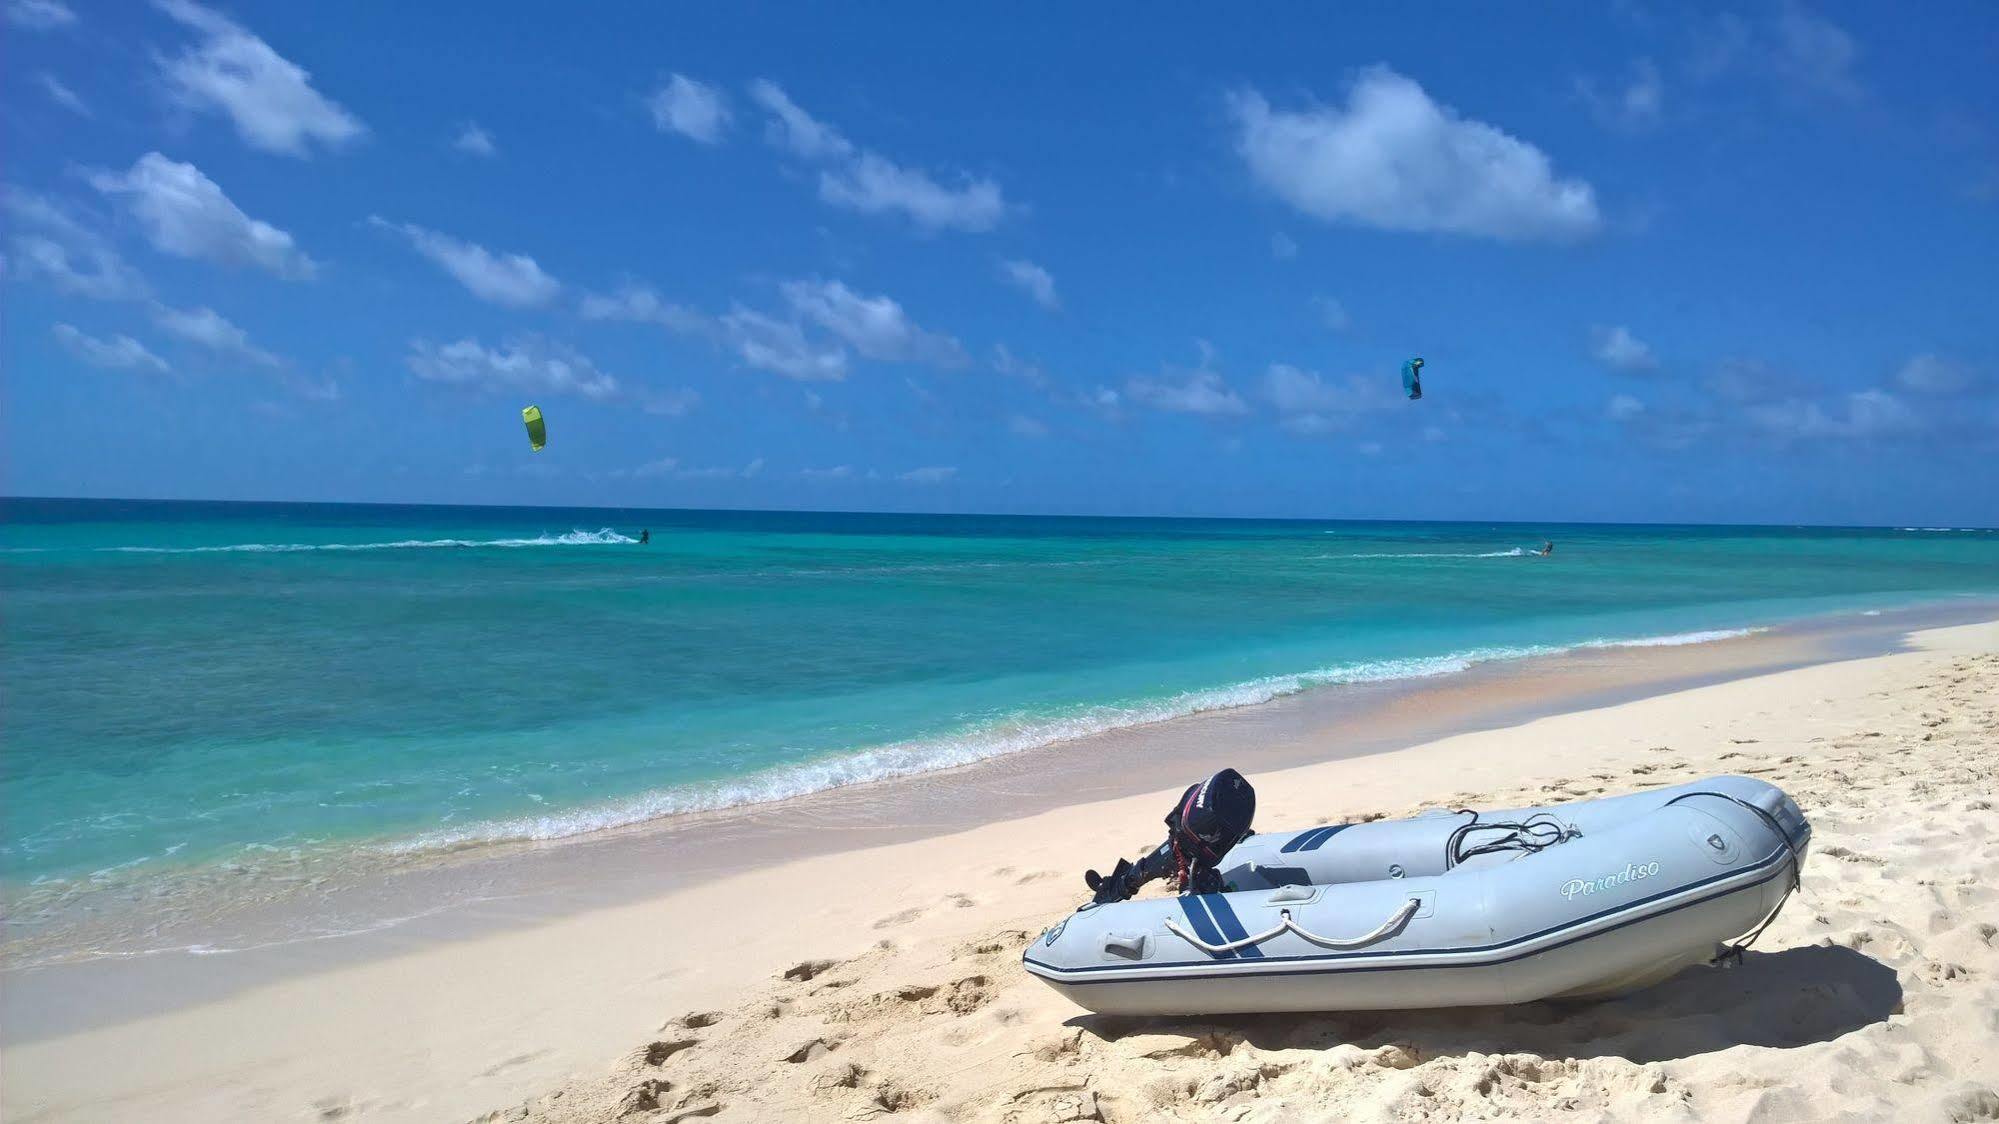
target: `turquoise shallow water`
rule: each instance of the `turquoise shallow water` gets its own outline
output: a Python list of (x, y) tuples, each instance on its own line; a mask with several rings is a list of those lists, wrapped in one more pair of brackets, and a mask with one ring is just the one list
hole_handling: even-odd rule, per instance
[[(4, 818), (0, 865), (9, 893), (357, 846), (406, 851), (489, 840), (556, 837), (625, 822), (955, 764), (1090, 732), (1339, 682), (1447, 674), (1479, 662), (1597, 643), (1682, 642), (1817, 613), (1999, 591), (1999, 534), (1984, 531), (1210, 521), (3, 500), (0, 555), (4, 592)], [(1558, 544), (1549, 560), (1522, 554), (1546, 536)]]

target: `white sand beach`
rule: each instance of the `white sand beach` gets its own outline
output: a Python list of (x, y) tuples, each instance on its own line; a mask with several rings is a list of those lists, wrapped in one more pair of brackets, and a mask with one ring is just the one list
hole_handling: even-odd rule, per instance
[(1624, 792), (1729, 771), (1781, 784), (1810, 816), (1816, 835), (1801, 889), (1739, 968), (1693, 970), (1662, 986), (1606, 1002), (1480, 1009), (1149, 1021), (1097, 1019), (1068, 1003), (1019, 969), (1022, 945), (1084, 897), (1078, 872), (1153, 842), (1172, 791), (1060, 809), (927, 840), (805, 858), (717, 878), (659, 897), (297, 975), (166, 1013), (9, 1046), (3, 1060), (8, 1120), (926, 1120), (977, 1121), (1622, 1119), (1744, 1121), (1999, 1118), (1999, 740), (1999, 622), (1916, 633), (1907, 652), (1754, 676), (1368, 756), (1255, 775), (1264, 830), (1410, 813), (1443, 804), (1500, 806)]

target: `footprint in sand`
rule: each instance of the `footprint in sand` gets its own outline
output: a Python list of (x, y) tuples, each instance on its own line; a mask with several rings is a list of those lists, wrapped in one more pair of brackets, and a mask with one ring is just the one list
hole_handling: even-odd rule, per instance
[(479, 1077), (489, 1077), (535, 1060), (552, 1052), (547, 1050), (542, 1050), (513, 1056), (500, 1061), (480, 1072)]
[(980, 957), (1017, 954), (1022, 944), (1033, 937), (1033, 932), (1021, 929), (1010, 929), (960, 946), (953, 954), (958, 957)]
[(782, 975), (783, 979), (789, 981), (809, 981), (838, 966), (842, 962), (828, 959), (815, 959), (801, 962), (786, 970)]
[(872, 927), (877, 930), (907, 924), (917, 919), (923, 912), (921, 908), (912, 907), (889, 915), (875, 921)]
[(794, 1064), (800, 1064), (812, 1061), (825, 1056), (838, 1048), (840, 1044), (840, 1039), (813, 1038), (801, 1045), (785, 1056), (785, 1061)]
[(666, 1079), (646, 1078), (628, 1089), (618, 1106), (617, 1115), (621, 1117), (653, 1112), (662, 1107), (662, 1099), (673, 1087)]
[(656, 1067), (662, 1065), (672, 1056), (697, 1045), (697, 1041), (693, 1039), (656, 1040), (642, 1049), (642, 1061), (644, 1065)]
[(809, 1086), (814, 1092), (831, 1093), (857, 1088), (870, 1077), (869, 1071), (857, 1064), (844, 1063), (816, 1073), (811, 1077)]

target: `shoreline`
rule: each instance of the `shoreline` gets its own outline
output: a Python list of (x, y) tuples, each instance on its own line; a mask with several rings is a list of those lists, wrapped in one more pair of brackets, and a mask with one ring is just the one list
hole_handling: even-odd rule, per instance
[[(11, 976), (5, 989), (9, 1118), (110, 1117), (143, 1107), (160, 1119), (273, 1118), (327, 1113), (381, 1119), (466, 1118), (511, 1103), (560, 1120), (609, 1118), (634, 1075), (655, 1081), (647, 1040), (683, 1044), (726, 1031), (751, 1036), (721, 1058), (774, 1097), (812, 1070), (859, 1061), (878, 1076), (824, 1087), (835, 1098), (875, 1097), (898, 1064), (941, 1082), (959, 1061), (1001, 1069), (1074, 1063), (1076, 1034), (1108, 1051), (1118, 1039), (1018, 973), (1018, 945), (1080, 899), (1074, 873), (1147, 841), (1183, 776), (1170, 785), (1106, 799), (1097, 793), (979, 826), (758, 864), (746, 860), (661, 892), (554, 916), (498, 900), (483, 921), (454, 937), (395, 930), (373, 957), (348, 961), (299, 946), (273, 951), (270, 977), (142, 1014), (147, 991), (193, 967), (248, 957), (154, 958), (141, 977), (105, 970), (113, 961)], [(1952, 665), (1999, 649), (1999, 624), (1925, 632), (1911, 651), (1897, 631), (1887, 656), (1824, 652), (1832, 660), (1774, 672), (1725, 674), (1712, 659), (1688, 660), (1685, 670), (1721, 681), (1607, 704), (1554, 707), (1548, 716), (1437, 738), (1381, 755), (1329, 757), (1256, 775), (1269, 828), (1387, 813), (1446, 802), (1488, 802), (1531, 781), (1550, 799), (1671, 782), (1689, 770), (1787, 773), (1830, 753), (1858, 760), (1979, 743), (1969, 704), (1917, 723), (1918, 703), (1882, 710), (1925, 683), (1967, 681)], [(928, 996), (949, 972), (971, 1018), (934, 1027), (917, 1017), (957, 1019), (959, 1011), (910, 1002), (910, 1023), (888, 1010), (788, 1021), (790, 1015), (887, 988)], [(21, 1015), (94, 1003), (121, 1006), (125, 1019), (23, 1039)], [(755, 1098), (737, 1079), (693, 1080), (714, 1067), (695, 1054), (671, 1062), (676, 1090)], [(1148, 1093), (1110, 1080), (1094, 1087), (1108, 1119), (1136, 1119)], [(1879, 778), (1848, 763), (1827, 774), (1856, 799)], [(1819, 854), (1808, 872), (1807, 895), (1829, 874), (1874, 869)], [(1765, 950), (1794, 941), (1811, 908), (1789, 910)], [(923, 1098), (991, 1099), (991, 1080), (974, 1089), (927, 1088)], [(1435, 698), (1404, 696), (1395, 706), (1434, 711)], [(1487, 1024), (1527, 1016), (1498, 1008), (1477, 1016)], [(952, 1054), (943, 1068), (919, 1061), (932, 1048)], [(869, 1047), (870, 1034), (919, 1033)], [(1201, 1050), (1172, 1056), (1206, 1067)], [(605, 1078), (607, 1061), (639, 1046)], [(1912, 758), (1916, 779), (1938, 775)], [(768, 1101), (768, 1114), (801, 1109)], [(798, 1044), (816, 1032), (821, 1050)]]
[[(682, 836), (712, 828), (762, 827), (791, 810), (814, 822), (855, 819), (849, 801), (892, 800), (913, 785), (923, 806), (934, 811), (899, 826), (928, 833), (970, 826), (1003, 813), (982, 799), (973, 818), (926, 788), (1041, 770), (1069, 774), (1061, 786), (1042, 786), (1045, 797), (1071, 801), (1137, 791), (1133, 783), (1113, 784), (1074, 763), (1108, 750), (1147, 778), (1137, 788), (1167, 783), (1173, 774), (1155, 767), (1160, 755), (1206, 759), (1211, 751), (1190, 746), (1187, 731), (1218, 723), (1217, 736), (1248, 735), (1247, 766), (1283, 767), (1306, 758), (1272, 751), (1274, 738), (1290, 749), (1317, 727), (1363, 723), (1342, 754), (1369, 753), (1498, 721), (1708, 681), (1700, 675), (1746, 674), (1883, 649), (1859, 637), (1974, 619), (1999, 606), (1991, 597), (1961, 594), (1882, 609), (1828, 611), (1766, 623), (1533, 648), (1479, 650), (1286, 674), (1153, 700), (1159, 713), (1058, 734), (1058, 720), (1016, 748), (975, 751), (962, 761), (918, 760), (899, 768), (777, 793), (676, 808), (685, 794), (674, 788), (556, 813), (573, 824), (542, 834), (540, 819), (489, 820), (454, 830), (429, 829), (401, 839), (318, 844), (264, 869), (221, 858), (126, 878), (75, 877), (45, 888), (11, 889), (0, 941), (0, 974), (109, 957), (229, 953), (300, 941), (339, 940), (449, 911), (484, 895), (451, 889), (449, 871), (535, 858), (563, 847), (591, 848), (649, 836)], [(745, 790), (800, 770), (848, 771), (856, 759), (896, 755), (900, 743), (746, 775), (720, 787)], [(1446, 698), (1449, 721), (1366, 726), (1403, 694)], [(1709, 655), (1698, 672), (1670, 651), (1740, 648), (1748, 642), (1764, 649), (1753, 657)], [(1548, 678), (1591, 676), (1595, 693), (1551, 689)], [(1513, 699), (1467, 693), (1498, 681), (1509, 683)], [(800, 849), (763, 840), (766, 862)], [(139, 930), (183, 936), (141, 944), (129, 937)], [(385, 884), (425, 884), (421, 892), (397, 896)], [(1814, 646), (1811, 651), (1777, 651), (1783, 644)], [(834, 840), (837, 846), (866, 846), (866, 840)]]
[[(1293, 685), (1244, 702), (1227, 701), (1050, 738), (952, 764), (924, 765), (776, 796), (630, 817), (550, 836), (487, 833), (511, 821), (482, 824), (479, 837), (429, 844), (433, 831), (397, 841), (328, 845), (287, 866), (258, 871), (219, 860), (124, 881), (84, 882), (68, 915), (44, 924), (33, 896), (13, 895), (0, 949), (0, 979), (49, 967), (158, 956), (227, 956), (295, 944), (357, 940), (480, 904), (495, 895), (481, 883), (510, 885), (507, 898), (545, 897), (556, 914), (691, 884), (686, 876), (660, 881), (633, 867), (655, 848), (674, 847), (679, 875), (714, 874), (721, 866), (705, 859), (720, 831), (729, 850), (767, 864), (804, 851), (819, 853), (959, 830), (1056, 802), (1076, 803), (1158, 787), (1214, 755), (1201, 738), (1244, 741), (1239, 768), (1280, 768), (1320, 758), (1338, 727), (1338, 756), (1357, 756), (1540, 714), (1832, 658), (1834, 653), (1875, 654), (1880, 642), (1860, 638), (1977, 616), (1987, 599), (1929, 600), (1897, 609), (1823, 614), (1762, 625), (1623, 639), (1599, 639), (1541, 651), (1522, 649), (1475, 658), (1469, 653), (1395, 662), (1403, 673), (1312, 682), (1318, 672), (1277, 676)], [(869, 829), (875, 808), (894, 805), (898, 821), (887, 834)], [(579, 901), (569, 886), (598, 886), (596, 901)], [(1257, 682), (1192, 693), (1227, 697)], [(1424, 700), (1421, 717), (1401, 708), (1408, 698)], [(784, 829), (788, 817), (798, 820), (808, 838)]]
[(1446, 675), (1315, 686), (1248, 705), (1183, 714), (933, 770), (860, 782), (759, 803), (682, 813), (550, 840), (507, 840), (403, 856), (402, 862), (300, 886), (303, 876), (258, 899), (195, 898), (168, 911), (153, 905), (111, 913), (107, 922), (57, 933), (91, 943), (34, 959), (32, 939), (10, 934), (0, 993), (92, 996), (83, 1002), (9, 1005), (7, 1041), (32, 1041), (204, 1003), (301, 973), (324, 971), (396, 954), (413, 945), (462, 941), (687, 890), (743, 870), (776, 867), (802, 854), (830, 855), (958, 833), (1009, 819), (1171, 787), (1226, 763), (1252, 774), (1391, 753), (1431, 741), (1797, 667), (1890, 652), (1913, 630), (1985, 619), (1999, 610), (1989, 599), (1959, 598), (1887, 610), (1820, 615), (1692, 643), (1616, 642), (1476, 664)]

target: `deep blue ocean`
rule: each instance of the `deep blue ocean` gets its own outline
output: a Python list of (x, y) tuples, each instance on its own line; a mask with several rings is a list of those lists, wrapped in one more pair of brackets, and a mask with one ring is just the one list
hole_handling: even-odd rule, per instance
[[(222, 864), (245, 866), (340, 848), (419, 849), (547, 837), (972, 761), (1087, 733), (1344, 682), (1449, 674), (1475, 664), (1586, 645), (1689, 642), (1808, 615), (1999, 592), (1999, 535), (1988, 531), (1314, 522), (0, 500), (0, 581), (4, 581), (0, 872), (10, 896)], [(1525, 552), (1553, 539), (1551, 558)]]

